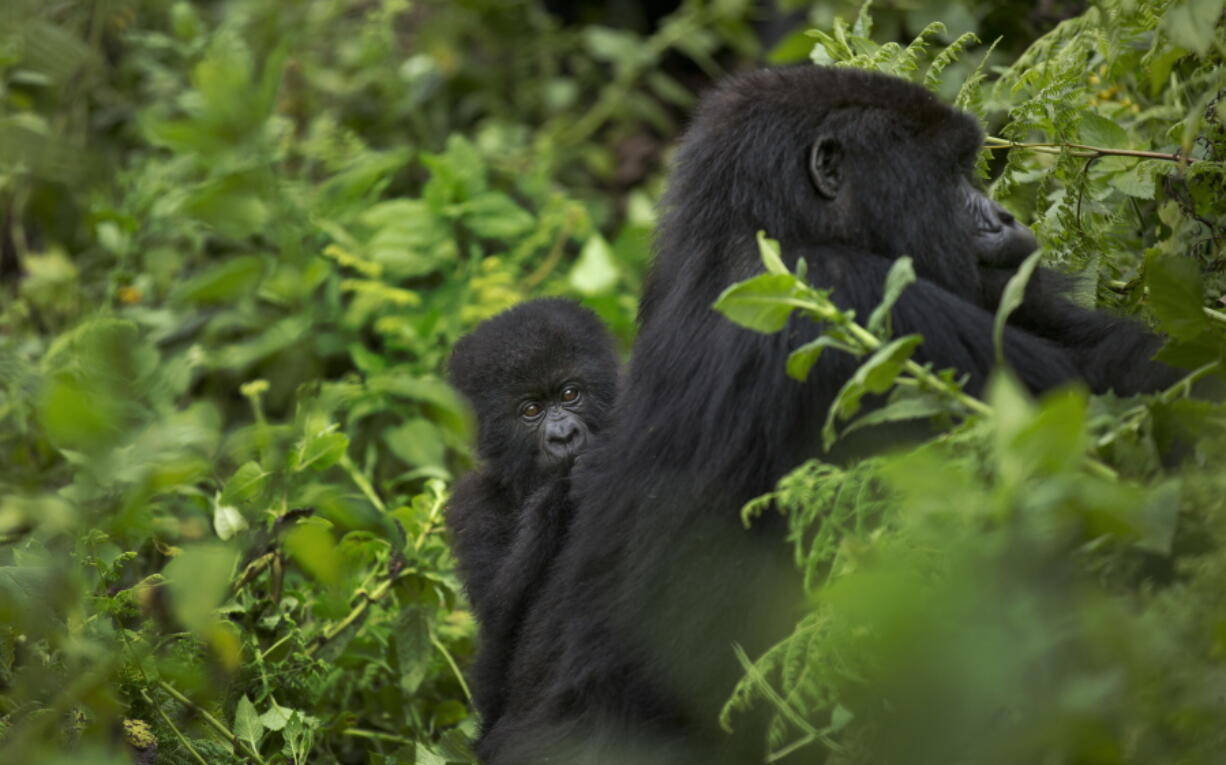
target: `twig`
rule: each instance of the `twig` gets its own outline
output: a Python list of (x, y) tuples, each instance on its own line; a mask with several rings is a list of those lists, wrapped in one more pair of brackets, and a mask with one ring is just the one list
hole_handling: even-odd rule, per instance
[(321, 648), (351, 626), (364, 615), (370, 604), (377, 602), (387, 594), (396, 579), (390, 578), (381, 583), (372, 593), (359, 592), (361, 599), (348, 615), (330, 627), (326, 627), (320, 637), (304, 652), (309, 656), (313, 656)]
[(1001, 149), (1025, 149), (1042, 153), (1057, 154), (1068, 153), (1075, 156), (1090, 157), (1117, 156), (1168, 161), (1188, 164), (1214, 161), (1195, 158), (1176, 153), (1164, 153), (1140, 150), (1120, 149), (1113, 149), (1068, 142), (1035, 143), (1011, 141), (989, 135), (985, 140), (986, 144), (983, 148), (990, 151)]
[(228, 741), (237, 748), (242, 750), (247, 757), (262, 765), (265, 761), (250, 745), (235, 734), (224, 724), (206, 710), (163, 680), (158, 680), (157, 684), (159, 688), (178, 701), (191, 709)]
[(155, 710), (164, 722), (176, 736), (182, 746), (189, 752), (200, 765), (210, 765), (208, 763), (167, 715), (162, 706), (157, 704), (151, 699), (146, 690), (142, 688), (140, 691), (142, 697), (149, 706)]
[(805, 734), (809, 739), (819, 740), (832, 751), (842, 752), (844, 748), (828, 736), (829, 730), (820, 730), (815, 728), (797, 712), (791, 706), (775, 689), (752, 662), (739, 644), (733, 644), (733, 649), (740, 664), (759, 691), (789, 722)]
[(377, 494), (372, 486), (346, 453), (342, 455), (339, 463), (370, 502), (382, 513), (386, 513), (387, 509), (385, 504)]
[(356, 728), (348, 728), (342, 730), (340, 734), (344, 735), (404, 745), (413, 745), (418, 743), (411, 739), (393, 734)]
[(470, 705), (472, 701), (472, 695), (460, 669), (450, 652), (437, 637), (432, 630), (429, 633), (431, 642), (435, 647), (443, 656), (451, 668), (457, 679)]
[(556, 237), (554, 242), (546, 258), (534, 272), (524, 279), (524, 287), (530, 291), (541, 283), (553, 270), (560, 261), (565, 250), (565, 245), (570, 239), (576, 227), (576, 213), (568, 212), (567, 216)]

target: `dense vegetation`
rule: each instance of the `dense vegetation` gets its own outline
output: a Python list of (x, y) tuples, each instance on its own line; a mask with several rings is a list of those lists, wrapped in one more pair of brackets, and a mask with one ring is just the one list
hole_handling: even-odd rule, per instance
[[(1172, 338), (1162, 357), (1212, 386), (1226, 352), (1226, 47), (1221, 0), (1113, 0), (1037, 14), (1028, 3), (883, 3), (858, 15), (848, 2), (816, 6), (767, 48), (760, 8), (746, 0), (687, 2), (653, 30), (612, 26), (596, 12), (566, 26), (529, 0), (230, 0), (226, 2), (5, 0), (0, 22), (0, 762), (466, 762), (473, 722), (462, 672), (473, 651), (473, 623), (456, 580), (440, 516), (451, 481), (471, 464), (471, 418), (438, 373), (454, 341), (477, 322), (530, 295), (581, 296), (628, 346), (669, 144), (703, 83), (761, 59), (859, 65), (916, 79), (980, 116), (992, 137), (980, 163), (992, 193), (1036, 228), (1046, 262), (1077, 274), (1078, 300), (1141, 316)], [(934, 417), (948, 432), (920, 448), (850, 466), (805, 464), (745, 515), (784, 510), (813, 606), (793, 635), (764, 656), (744, 656), (745, 679), (725, 711), (728, 726), (748, 704), (774, 709), (773, 750), (831, 751), (834, 762), (1219, 762), (1226, 737), (1226, 407), (1177, 388), (1129, 401), (1070, 389), (1032, 402), (1003, 374), (984, 405), (961, 394), (956, 376), (907, 364), (910, 340), (890, 337), (888, 321), (846, 315), (781, 268), (763, 239), (768, 276), (728, 292), (719, 305), (733, 320), (770, 332), (799, 304), (832, 327), (826, 343), (800, 352), (780, 373), (804, 377), (815, 353), (857, 352), (866, 360), (825, 429), (836, 439), (866, 392), (889, 394), (882, 417)]]

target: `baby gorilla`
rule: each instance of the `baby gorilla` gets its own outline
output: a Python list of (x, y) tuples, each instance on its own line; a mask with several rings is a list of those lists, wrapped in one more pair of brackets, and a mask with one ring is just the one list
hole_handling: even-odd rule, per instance
[(449, 380), (471, 402), (477, 417), (479, 466), (456, 484), (446, 516), (460, 573), (479, 624), (478, 652), (473, 674), (474, 700), (486, 731), (502, 712), (506, 685), (505, 676), (521, 623), (563, 541), (570, 519), (569, 476), (575, 458), (590, 446), (595, 435), (606, 426), (617, 392), (618, 362), (612, 338), (595, 314), (566, 299), (538, 299), (519, 305), (481, 324), (456, 344), (449, 365)]

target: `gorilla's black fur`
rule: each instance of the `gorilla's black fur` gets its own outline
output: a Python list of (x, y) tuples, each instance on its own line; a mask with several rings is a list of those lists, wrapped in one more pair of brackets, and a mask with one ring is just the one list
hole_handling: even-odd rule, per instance
[(485, 322), (457, 343), (450, 362), (450, 380), (474, 406), (477, 418), (479, 467), (457, 483), (446, 514), (462, 579), (479, 623), (479, 651), (473, 674), (474, 697), (485, 727), (495, 722), (501, 710), (506, 683), (506, 669), (519, 626), (563, 540), (570, 513), (568, 477), (574, 460), (606, 425), (617, 393), (618, 360), (611, 336), (596, 315), (569, 300), (541, 299), (523, 303)]
[[(820, 452), (819, 430), (834, 396), (856, 367), (854, 358), (825, 352), (804, 384), (784, 375), (785, 357), (819, 331), (812, 323), (795, 319), (784, 332), (766, 336), (736, 327), (710, 308), (725, 286), (761, 271), (754, 237), (760, 229), (779, 241), (789, 266), (804, 258), (812, 284), (833, 289), (833, 300), (865, 317), (881, 300), (887, 271), (898, 256), (912, 256), (919, 279), (905, 290), (891, 313), (896, 334), (923, 333), (916, 360), (970, 374), (969, 390), (979, 391), (993, 365), (992, 320), (1005, 277), (1035, 244), (1027, 231), (973, 188), (969, 176), (983, 136), (973, 118), (943, 104), (923, 88), (898, 79), (851, 69), (805, 67), (762, 71), (731, 78), (704, 98), (677, 154), (657, 241), (657, 258), (642, 301), (639, 334), (611, 427), (571, 476), (575, 514), (566, 545), (524, 622), (510, 672), (506, 710), (479, 748), (489, 763), (761, 763), (764, 743), (757, 721), (740, 717), (733, 738), (716, 728), (717, 712), (741, 672), (731, 646), (739, 643), (752, 657), (786, 632), (800, 608), (799, 583), (782, 540), (782, 520), (769, 514), (745, 530), (738, 509), (803, 460)], [(1131, 322), (1075, 307), (1061, 297), (1050, 273), (1040, 273), (1004, 335), (1005, 357), (1027, 386), (1037, 392), (1080, 377), (1095, 391), (1153, 390), (1177, 378), (1170, 370), (1149, 360), (1160, 341)]]

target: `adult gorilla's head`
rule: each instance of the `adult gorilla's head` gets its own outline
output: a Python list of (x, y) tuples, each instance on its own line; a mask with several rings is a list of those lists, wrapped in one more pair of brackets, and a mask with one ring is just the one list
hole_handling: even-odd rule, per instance
[[(743, 278), (758, 268), (756, 261), (746, 262), (754, 232), (762, 230), (782, 243), (785, 259), (804, 246), (844, 246), (888, 257), (912, 256), (919, 275), (971, 300), (979, 294), (977, 266), (1013, 266), (1036, 247), (1032, 234), (975, 187), (974, 164), (983, 136), (973, 116), (944, 104), (923, 87), (892, 77), (858, 70), (807, 66), (754, 72), (730, 80), (704, 100), (678, 153), (665, 204), (664, 222), (652, 290), (645, 300), (645, 316), (665, 287), (694, 286), (712, 297), (732, 280)], [(701, 264), (692, 258), (700, 250), (708, 254)]]

